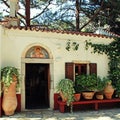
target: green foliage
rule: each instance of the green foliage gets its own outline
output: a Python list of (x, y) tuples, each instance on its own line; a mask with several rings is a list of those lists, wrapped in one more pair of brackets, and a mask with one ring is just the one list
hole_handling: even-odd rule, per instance
[(116, 91), (119, 91), (120, 93), (120, 85), (117, 84), (120, 82), (120, 38), (115, 38), (114, 41), (107, 45), (101, 44), (94, 44), (91, 42), (87, 42), (86, 40), (86, 49), (87, 51), (89, 47), (93, 48), (93, 53), (97, 53), (101, 54), (105, 53), (108, 57), (109, 61), (108, 66), (109, 64), (109, 69), (108, 74), (109, 74), (108, 76), (111, 81), (112, 79), (112, 82), (116, 89)]
[(97, 75), (93, 74), (89, 75), (79, 75), (75, 77), (75, 86), (76, 92), (87, 91), (95, 91), (97, 88)]
[(74, 86), (74, 82), (72, 80), (65, 78), (66, 79), (61, 79), (58, 83), (56, 88), (57, 90), (57, 92), (63, 91), (61, 92), (63, 93), (66, 98), (67, 96), (67, 105), (69, 106), (72, 101), (73, 103), (74, 99), (74, 92), (75, 94)]
[(116, 94), (119, 95), (120, 98), (120, 79), (118, 80), (117, 80), (115, 85), (117, 86), (115, 86), (116, 90)]
[(106, 85), (107, 79), (103, 78), (100, 78), (98, 75), (97, 80), (97, 91), (100, 92), (98, 91), (103, 91)]
[(109, 50), (107, 45), (103, 44), (94, 44), (91, 42), (86, 41), (86, 49), (87, 51), (89, 47), (93, 48), (93, 53), (97, 53), (96, 52), (100, 54), (106, 53), (106, 55), (108, 50)]
[(68, 42), (66, 44), (66, 50), (70, 51), (70, 49), (72, 49), (76, 51), (77, 49), (78, 51), (79, 45), (77, 42), (71, 42), (69, 39)]
[(17, 79), (19, 83), (19, 73), (17, 68), (9, 66), (2, 68), (1, 71), (1, 83), (2, 81), (5, 87), (9, 87), (10, 85), (13, 81), (13, 76), (14, 74), (17, 78)]
[(98, 92), (101, 91), (102, 92), (107, 84), (108, 84), (108, 82), (112, 83), (112, 81), (107, 77), (100, 78), (102, 77), (95, 75), (97, 74), (92, 74), (90, 75), (80, 75), (76, 76), (75, 83), (75, 90), (78, 94), (79, 93), (83, 91), (94, 91)]
[(109, 84), (113, 85), (112, 84), (112, 80), (111, 80), (107, 77), (103, 77), (104, 85), (104, 87)]
[[(117, 31), (115, 32), (119, 33), (119, 17), (120, 5), (120, 1), (118, 0), (113, 1), (115, 0), (102, 1), (98, 4), (99, 3), (94, 1), (93, 0), (91, 5), (91, 3), (87, 4), (84, 4), (85, 1), (80, 2), (79, 0), (30, 0), (30, 6), (31, 16), (30, 20), (31, 25), (36, 25), (43, 26), (48, 28), (64, 30), (76, 30), (78, 24), (79, 26), (80, 24), (78, 31), (92, 32), (96, 31), (94, 30), (99, 27), (98, 22), (99, 20), (100, 22), (100, 26), (103, 27), (104, 27), (105, 24), (109, 24), (112, 29), (112, 31)], [(27, 18), (25, 14), (26, 4), (25, 0), (19, 0), (20, 10), (19, 10), (17, 16), (19, 16), (20, 20), (23, 25), (26, 25), (25, 19)], [(0, 6), (5, 5), (5, 9), (3, 6), (3, 10), (1, 7), (1, 13), (6, 13), (2, 15), (2, 19), (4, 17), (3, 15), (7, 14), (8, 16), (9, 12), (9, 5), (7, 1), (8, 0), (1, 0), (0, 2)], [(34, 12), (35, 10), (37, 11), (38, 9), (38, 12)], [(24, 12), (19, 12), (22, 10)], [(77, 17), (78, 15), (79, 19), (77, 19)], [(86, 2), (91, 2), (91, 1), (88, 1)], [(77, 14), (76, 12), (77, 10)]]

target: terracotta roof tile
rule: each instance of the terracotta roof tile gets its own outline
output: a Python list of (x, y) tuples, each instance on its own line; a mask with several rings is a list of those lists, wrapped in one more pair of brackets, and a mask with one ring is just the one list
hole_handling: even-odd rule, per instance
[(58, 33), (65, 34), (79, 35), (84, 36), (89, 36), (93, 37), (91, 36), (96, 37), (109, 38), (111, 38), (112, 35), (112, 37), (120, 37), (120, 35), (116, 35), (116, 34), (109, 32), (111, 33), (111, 36), (107, 36), (105, 35), (93, 33), (79, 32), (75, 31), (71, 31), (61, 30), (55, 29), (41, 28), (39, 26), (27, 27), (18, 26), (20, 27), (13, 26), (11, 27), (12, 26), (9, 27), (5, 26), (6, 28), (10, 29), (14, 28), (12, 29), (26, 30), (36, 31), (39, 32), (37, 31), (46, 32)]

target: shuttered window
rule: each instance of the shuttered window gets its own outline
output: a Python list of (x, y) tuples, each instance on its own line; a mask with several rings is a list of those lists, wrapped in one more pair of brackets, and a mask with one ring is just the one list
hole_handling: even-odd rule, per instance
[(75, 75), (87, 74), (87, 73), (91, 74), (95, 73), (93, 74), (97, 74), (97, 64), (95, 63), (89, 63), (89, 67), (88, 71), (89, 70), (88, 72), (87, 70), (87, 66), (88, 64), (84, 64), (80, 63), (81, 64), (71, 63), (73, 62), (69, 63), (66, 63), (65, 66), (65, 77), (70, 79), (73, 80), (74, 80)]
[(66, 63), (65, 66), (65, 77), (70, 79), (73, 80), (74, 80), (74, 63)]
[(97, 64), (95, 63), (90, 63), (89, 66), (90, 70), (89, 73), (91, 74), (95, 73), (93, 74), (97, 74)]

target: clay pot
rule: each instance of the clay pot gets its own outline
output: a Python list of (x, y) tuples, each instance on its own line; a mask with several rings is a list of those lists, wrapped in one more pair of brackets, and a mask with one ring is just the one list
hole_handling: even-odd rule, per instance
[(107, 100), (108, 99), (112, 99), (112, 94), (113, 96), (114, 90), (115, 90), (111, 84), (111, 82), (109, 82), (106, 86), (104, 90), (104, 94)]
[(96, 91), (95, 97), (96, 95), (96, 99), (103, 100), (104, 98), (104, 96), (103, 91), (98, 91), (97, 93)]
[(10, 88), (5, 88), (4, 91), (3, 96), (2, 107), (5, 114), (6, 115), (11, 116), (9, 115), (13, 115), (15, 110), (16, 110), (17, 104), (16, 89), (16, 87), (17, 81), (13, 81), (15, 82), (12, 82), (10, 86), (8, 87)]
[(102, 94), (96, 94), (96, 98), (99, 100), (103, 100), (104, 99), (104, 95)]
[(80, 93), (76, 93), (75, 95), (74, 93), (74, 97), (75, 101), (79, 101), (81, 97), (81, 94)]
[(82, 97), (83, 95), (84, 99), (93, 99), (93, 97), (95, 93), (96, 92), (91, 91), (87, 91), (89, 92), (82, 92)]

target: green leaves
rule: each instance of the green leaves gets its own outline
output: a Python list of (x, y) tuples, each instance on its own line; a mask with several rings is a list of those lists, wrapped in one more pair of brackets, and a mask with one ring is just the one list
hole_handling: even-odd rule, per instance
[(74, 82), (72, 80), (65, 78), (66, 79), (62, 79), (58, 82), (57, 87), (56, 87), (58, 92), (62, 91), (62, 92), (67, 99), (68, 97), (67, 102), (68, 107), (69, 106), (71, 102), (75, 101), (74, 100), (74, 92), (75, 94), (74, 86)]
[(12, 78), (14, 74), (16, 76), (19, 81), (19, 73), (17, 68), (9, 66), (6, 66), (8, 67), (3, 67), (5, 68), (1, 69), (1, 73), (2, 81), (3, 82), (5, 87), (9, 87), (12, 82), (13, 82), (13, 78)]
[(80, 92), (80, 90), (83, 91), (93, 91), (97, 89), (97, 76), (94, 74), (90, 75), (80, 75), (76, 76), (75, 80), (75, 84), (76, 86), (74, 87), (78, 87), (78, 91)]
[(92, 42), (88, 42), (87, 39), (85, 45), (86, 43), (86, 49), (87, 51), (89, 47), (93, 48), (93, 53), (97, 53), (96, 52), (99, 54), (103, 54), (103, 53), (107, 54), (109, 50), (109, 47), (107, 45), (103, 44), (93, 44)]
[(120, 80), (120, 76), (119, 78), (120, 74), (120, 71), (119, 73), (120, 69), (120, 38), (116, 38), (115, 40), (114, 38), (114, 41), (107, 45), (101, 44), (94, 44), (91, 42), (86, 41), (86, 49), (87, 51), (89, 47), (93, 48), (93, 52), (96, 53), (102, 54), (104, 53), (108, 56), (109, 60), (108, 67), (109, 65), (109, 69), (108, 73), (109, 75), (108, 77), (112, 80), (113, 84), (116, 88), (116, 90), (120, 91), (120, 85), (118, 88), (118, 83)]
[(79, 45), (77, 42), (71, 42), (71, 40), (67, 40), (69, 41), (66, 43), (66, 50), (70, 51), (71, 49), (76, 51), (77, 49), (78, 51)]

